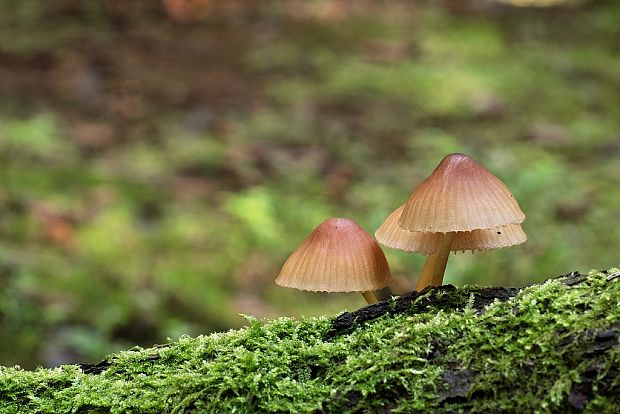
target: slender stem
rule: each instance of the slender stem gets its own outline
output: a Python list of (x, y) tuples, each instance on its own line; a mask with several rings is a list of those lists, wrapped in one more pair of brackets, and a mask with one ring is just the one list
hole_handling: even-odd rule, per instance
[(444, 234), (439, 252), (438, 253), (437, 259), (433, 274), (432, 283), (433, 286), (441, 286), (443, 282), (444, 273), (447, 265), (448, 258), (450, 253), (453, 240), (457, 232), (450, 232)]
[(433, 274), (438, 255), (436, 252), (429, 254), (424, 264), (416, 285), (416, 291), (420, 291), (427, 287), (427, 286), (431, 286), (433, 278)]
[(365, 291), (367, 292), (362, 292), (362, 294), (364, 298), (369, 305), (376, 303), (378, 303), (378, 300), (374, 293), (371, 291)]

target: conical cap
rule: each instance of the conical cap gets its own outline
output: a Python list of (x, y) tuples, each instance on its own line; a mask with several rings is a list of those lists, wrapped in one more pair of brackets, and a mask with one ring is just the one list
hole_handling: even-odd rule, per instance
[(391, 274), (385, 255), (375, 240), (363, 229), (352, 220), (343, 218), (329, 218), (319, 225), (287, 260), (276, 280), (277, 285), (312, 291), (343, 292), (359, 291), (361, 292), (375, 290), (386, 286), (391, 281)]
[(441, 232), (468, 231), (491, 228), (503, 225), (522, 223), (525, 217), (512, 193), (506, 187), (502, 181), (468, 156), (463, 154), (450, 154), (444, 158), (432, 174), (416, 187), (405, 206), (398, 224), (406, 230), (424, 232)]
[[(375, 232), (376, 239), (382, 244), (389, 247), (406, 251), (427, 254), (440, 250), (443, 233), (413, 232), (401, 228), (397, 223), (404, 209), (405, 204), (394, 211)], [(451, 251), (478, 250), (496, 249), (524, 243), (528, 238), (519, 224), (510, 224), (489, 229), (480, 229), (467, 232), (457, 232), (452, 242)]]

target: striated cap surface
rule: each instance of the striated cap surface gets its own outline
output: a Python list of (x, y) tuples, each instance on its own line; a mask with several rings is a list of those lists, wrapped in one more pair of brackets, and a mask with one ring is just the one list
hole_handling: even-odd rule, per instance
[[(427, 254), (440, 250), (443, 233), (419, 232), (408, 231), (400, 227), (398, 222), (405, 205), (393, 211), (375, 233), (376, 239), (382, 244), (389, 247), (406, 251)], [(453, 240), (451, 251), (478, 250), (494, 249), (511, 246), (523, 243), (528, 239), (520, 224), (509, 224), (488, 229), (479, 229), (467, 232), (457, 232)]]
[(463, 154), (450, 154), (443, 159), (433, 173), (416, 187), (405, 205), (398, 224), (405, 230), (423, 232), (441, 232), (468, 231), (491, 228), (508, 224), (517, 224), (523, 222), (525, 217), (512, 193), (506, 187), (502, 181), (468, 156)]
[(391, 273), (385, 255), (375, 240), (362, 228), (352, 220), (344, 218), (329, 218), (316, 227), (313, 231), (287, 260), (276, 280), (277, 285), (305, 290), (334, 292), (369, 291), (379, 289), (386, 286), (391, 281)]

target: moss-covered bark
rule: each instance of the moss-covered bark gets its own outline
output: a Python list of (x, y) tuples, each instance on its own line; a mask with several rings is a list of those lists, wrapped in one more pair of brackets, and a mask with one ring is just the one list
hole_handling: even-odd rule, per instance
[(381, 303), (333, 318), (301, 320), (281, 319), (266, 323), (250, 318), (250, 325), (245, 329), (195, 338), (184, 337), (177, 341), (147, 349), (138, 348), (111, 356), (101, 364), (26, 371), (16, 368), (0, 368), (0, 413), (82, 413), (243, 412), (311, 412), (315, 413), (392, 412), (561, 412), (620, 413), (620, 274), (615, 268), (607, 272), (567, 275), (522, 290), (443, 287)]

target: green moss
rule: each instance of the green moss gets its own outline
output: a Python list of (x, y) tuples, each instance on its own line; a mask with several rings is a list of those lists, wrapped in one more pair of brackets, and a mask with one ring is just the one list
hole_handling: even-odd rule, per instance
[(587, 412), (617, 412), (620, 407), (620, 349), (617, 345), (620, 328), (620, 278), (608, 279), (608, 274), (593, 272), (584, 281), (567, 286), (565, 278), (558, 278), (525, 289), (512, 299), (494, 302), (481, 312), (474, 306), (473, 287), (421, 295), (405, 312), (389, 313), (360, 325), (353, 330), (333, 335), (333, 318), (312, 318), (298, 321), (284, 318), (265, 323), (248, 316), (249, 326), (243, 329), (194, 338), (189, 337), (148, 349), (137, 348), (109, 356), (102, 373), (84, 373), (77, 365), (25, 371), (18, 367), (0, 369), (0, 404), (2, 413), (56, 413), (61, 412), (104, 413), (219, 412), (226, 413), (289, 412), (486, 412), (566, 412), (583, 401)]

